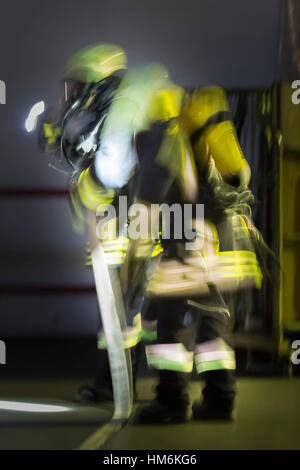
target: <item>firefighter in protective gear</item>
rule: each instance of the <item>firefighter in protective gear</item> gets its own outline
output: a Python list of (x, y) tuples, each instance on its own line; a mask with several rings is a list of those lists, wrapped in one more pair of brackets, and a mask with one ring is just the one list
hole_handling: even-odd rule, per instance
[[(118, 270), (124, 261), (128, 245), (128, 238), (123, 230), (127, 222), (126, 218), (121, 222), (115, 217), (105, 228), (102, 224), (102, 229), (112, 233), (102, 238), (98, 230), (96, 237), (97, 223), (95, 212), (99, 206), (106, 207), (115, 202), (116, 194), (128, 196), (129, 204), (133, 196), (132, 182), (115, 191), (104, 186), (95, 176), (94, 161), (100, 142), (100, 136), (115, 94), (121, 83), (126, 67), (126, 56), (123, 50), (117, 46), (104, 44), (84, 48), (73, 55), (67, 63), (63, 81), (63, 97), (59, 106), (48, 109), (40, 126), (39, 143), (41, 150), (48, 155), (54, 156), (55, 167), (68, 172), (74, 229), (81, 231), (87, 221), (90, 228), (90, 238), (87, 256), (87, 265), (91, 265), (90, 248), (101, 241), (106, 261), (109, 266)], [(92, 401), (112, 399), (112, 385), (106, 349), (106, 341), (101, 329), (98, 336), (97, 373), (94, 385), (90, 387), (81, 387), (78, 393), (78, 399)], [(140, 310), (141, 298), (136, 298), (128, 307), (128, 328), (123, 331), (124, 347), (132, 351), (134, 375), (137, 366), (136, 347), (141, 337), (141, 319)], [(116, 232), (115, 227), (121, 227)], [(158, 246), (155, 252), (159, 252)]]
[[(108, 73), (110, 61), (104, 61), (105, 77), (97, 76), (98, 82), (86, 86), (81, 74), (73, 74), (80, 85), (72, 105), (64, 115), (60, 140), (63, 151), (76, 171), (72, 192), (74, 205), (80, 214), (83, 206), (94, 212), (100, 204), (110, 204), (132, 183), (138, 170), (138, 190), (135, 196), (146, 203), (204, 203), (206, 216), (211, 228), (206, 246), (212, 247), (213, 259), (227, 256), (219, 286), (206, 279), (207, 293), (197, 296), (197, 292), (182, 293), (179, 302), (174, 293), (167, 290), (163, 292), (155, 280), (163, 271), (156, 273), (149, 285), (149, 293), (159, 299), (150, 300), (150, 309), (155, 310), (158, 326), (158, 344), (147, 350), (149, 364), (159, 369), (160, 379), (155, 402), (143, 409), (139, 419), (145, 422), (172, 420), (185, 420), (188, 416), (187, 378), (195, 358), (198, 372), (204, 374), (206, 381), (203, 404), (194, 407), (195, 417), (230, 417), (234, 402), (235, 390), (233, 373), (234, 367), (234, 353), (226, 341), (226, 330), (229, 316), (227, 307), (220, 292), (229, 267), (233, 281), (242, 279), (244, 275), (258, 286), (260, 281), (260, 270), (250, 242), (243, 247), (245, 239), (250, 240), (250, 225), (241, 210), (246, 205), (249, 192), (245, 190), (250, 177), (250, 170), (240, 148), (230, 116), (224, 91), (217, 87), (208, 87), (189, 93), (171, 83), (164, 66), (152, 65), (134, 69), (121, 76), (115, 71), (123, 68), (114, 65)], [(180, 259), (180, 243), (165, 240), (164, 245), (166, 259)], [(90, 52), (85, 49), (71, 60), (71, 71), (84, 64), (85, 69), (90, 69), (89, 61), (80, 57)], [(237, 176), (238, 188), (229, 187), (223, 182)], [(149, 236), (148, 258), (153, 248), (153, 240)], [(239, 240), (238, 250), (233, 250), (232, 233), (235, 241)], [(93, 118), (86, 116), (95, 102)], [(96, 90), (104, 90), (104, 100), (96, 101), (102, 94)], [(86, 126), (83, 133), (78, 121)]]
[[(115, 99), (104, 137), (104, 143), (107, 137), (106, 147), (111, 149), (109, 139), (114, 136), (111, 142), (112, 148), (119, 138), (124, 142), (130, 142), (122, 132), (132, 133), (134, 126), (140, 175), (138, 198), (147, 203), (205, 202), (206, 217), (216, 229), (217, 235), (210, 236), (209, 243), (217, 246), (216, 257), (225, 259), (220, 288), (228, 274), (228, 260), (232, 270), (232, 281), (242, 280), (244, 271), (255, 285), (259, 286), (261, 276), (255, 254), (249, 245), (244, 251), (241, 240), (249, 239), (248, 227), (231, 206), (241, 206), (250, 174), (249, 168), (240, 148), (229, 113), (225, 93), (219, 87), (211, 87), (188, 94), (166, 81), (153, 89), (154, 78), (151, 74), (160, 70), (148, 68), (131, 75), (119, 100)], [(144, 422), (160, 422), (164, 420), (185, 420), (188, 416), (188, 397), (186, 391), (187, 378), (195, 359), (198, 371), (205, 377), (206, 385), (201, 406), (194, 404), (194, 416), (202, 419), (211, 417), (229, 419), (234, 405), (235, 385), (233, 372), (235, 367), (234, 353), (226, 341), (226, 334), (229, 321), (229, 314), (227, 306), (215, 285), (210, 285), (205, 296), (177, 299), (169, 298), (150, 301), (150, 313), (144, 305), (142, 317), (157, 318), (158, 344), (147, 348), (148, 364), (159, 369), (159, 384), (157, 390), (157, 399), (149, 406), (141, 409), (140, 420)], [(105, 144), (96, 157), (95, 168), (98, 176), (107, 187), (117, 187), (125, 183), (130, 174), (131, 168), (119, 173), (125, 179), (120, 181), (115, 173), (112, 180), (109, 168), (105, 166)], [(227, 201), (228, 192), (220, 181), (236, 176), (239, 182), (239, 191), (232, 190), (229, 199), (236, 199)], [(128, 151), (124, 145), (119, 150), (117, 157), (120, 167), (128, 165)], [(236, 235), (241, 232), (239, 250), (234, 250), (230, 237), (234, 229), (233, 222), (236, 218)], [(166, 257), (178, 258), (174, 245), (165, 240), (164, 246)], [(150, 291), (160, 298), (159, 283), (149, 282)], [(139, 103), (139, 80), (142, 80), (145, 101)], [(212, 170), (211, 157), (224, 179), (218, 177), (218, 172)], [(126, 111), (126, 122), (119, 119), (124, 107)], [(130, 102), (129, 108), (121, 102), (124, 95)], [(225, 210), (233, 212), (232, 217)]]
[[(195, 360), (197, 372), (204, 377), (206, 385), (204, 389), (202, 402), (194, 403), (193, 416), (200, 419), (230, 419), (234, 405), (235, 391), (234, 371), (235, 367), (234, 352), (227, 342), (227, 335), (230, 324), (230, 312), (221, 293), (249, 286), (260, 287), (262, 277), (251, 238), (251, 219), (246, 216), (252, 197), (247, 187), (250, 176), (250, 169), (243, 155), (232, 123), (224, 90), (217, 87), (207, 87), (181, 96), (180, 105), (176, 108), (178, 92), (164, 91), (164, 102), (173, 103), (173, 117), (166, 123), (155, 124), (150, 131), (141, 134), (137, 146), (142, 168), (140, 199), (153, 203), (167, 202), (170, 207), (175, 203), (200, 202), (204, 204), (206, 223), (197, 236), (205, 242), (201, 250), (191, 252), (202, 255), (201, 263), (195, 263), (195, 257), (188, 253), (183, 256), (182, 244), (175, 240), (163, 240), (163, 258), (148, 287), (148, 294), (154, 296), (150, 302), (145, 302), (143, 309), (150, 318), (157, 316), (158, 344), (146, 347), (148, 365), (159, 369), (159, 382), (156, 400), (141, 410), (139, 418), (144, 423), (171, 421), (183, 421), (189, 418), (189, 399), (186, 389), (188, 374), (192, 371)], [(228, 184), (235, 177), (238, 183), (237, 189)], [(201, 267), (203, 260), (209, 269)], [(151, 186), (145, 183), (150, 178)]]

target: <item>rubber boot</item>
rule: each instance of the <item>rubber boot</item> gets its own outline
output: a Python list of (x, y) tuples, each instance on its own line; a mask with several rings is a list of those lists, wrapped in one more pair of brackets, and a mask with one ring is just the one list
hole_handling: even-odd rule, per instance
[(97, 373), (93, 385), (89, 386), (84, 386), (80, 387), (77, 393), (77, 400), (85, 402), (92, 402), (113, 401), (113, 394), (112, 383), (107, 350), (103, 349), (97, 349)]
[[(93, 385), (80, 387), (77, 393), (77, 400), (84, 402), (96, 402), (113, 401), (113, 389), (111, 376), (108, 355), (107, 350), (101, 349), (97, 349), (97, 374)], [(131, 348), (132, 367), (133, 377), (133, 397), (135, 401), (137, 399), (136, 386), (136, 381), (141, 352), (141, 345), (139, 342), (135, 347)]]
[(204, 372), (203, 374), (205, 382), (205, 387), (202, 392), (202, 401), (196, 401), (193, 405), (193, 417), (197, 420), (232, 420), (233, 418), (234, 403), (236, 392), (234, 371), (230, 370), (216, 370)]
[(159, 373), (159, 384), (156, 389), (157, 393), (157, 397), (148, 405), (141, 408), (138, 417), (139, 422), (144, 424), (175, 423), (180, 423), (188, 421), (191, 417), (191, 410), (189, 404), (189, 398), (186, 389), (188, 377), (188, 374), (174, 371), (161, 370)]

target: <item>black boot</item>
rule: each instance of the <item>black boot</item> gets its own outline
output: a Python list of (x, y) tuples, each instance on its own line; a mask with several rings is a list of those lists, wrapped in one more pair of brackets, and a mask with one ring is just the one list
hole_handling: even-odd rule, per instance
[(234, 372), (230, 370), (217, 370), (213, 371), (208, 371), (203, 374), (206, 384), (202, 393), (203, 397), (202, 402), (196, 401), (193, 405), (193, 418), (199, 420), (232, 420), (233, 418), (234, 401), (236, 392), (235, 383)]
[(157, 397), (148, 405), (141, 408), (138, 417), (139, 422), (146, 424), (157, 423), (179, 423), (188, 421), (191, 417), (191, 410), (189, 404), (189, 398), (186, 389), (188, 374), (179, 372), (162, 370), (159, 374), (160, 382), (157, 388)]
[(84, 386), (80, 387), (77, 393), (77, 400), (83, 402), (92, 402), (113, 401), (113, 390), (108, 357), (107, 350), (103, 349), (97, 349), (97, 359), (96, 363), (97, 371), (95, 379), (93, 385), (89, 386)]
[[(103, 349), (97, 349), (97, 374), (93, 385), (80, 387), (76, 397), (78, 401), (85, 402), (98, 402), (113, 401), (113, 389), (108, 356), (107, 350)], [(141, 354), (141, 346), (139, 342), (135, 347), (131, 348), (131, 349), (133, 380), (133, 399), (137, 400), (136, 385), (136, 380), (139, 362)]]
[(189, 406), (183, 406), (171, 407), (168, 405), (160, 403), (157, 398), (149, 404), (141, 408), (138, 417), (138, 421), (143, 424), (160, 424), (177, 423), (181, 423), (189, 421), (191, 417), (191, 411)]
[(81, 387), (80, 387), (77, 393), (76, 400), (82, 402), (94, 402), (92, 403), (111, 401), (113, 400), (113, 393), (111, 389), (105, 388), (101, 388), (99, 389), (94, 386), (83, 386)]

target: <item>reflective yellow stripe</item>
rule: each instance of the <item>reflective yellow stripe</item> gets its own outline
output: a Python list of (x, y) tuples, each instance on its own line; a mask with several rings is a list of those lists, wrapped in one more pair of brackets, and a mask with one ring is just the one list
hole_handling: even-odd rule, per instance
[(142, 329), (140, 339), (142, 341), (155, 341), (157, 338), (157, 330), (148, 330)]
[(182, 363), (178, 362), (175, 360), (168, 360), (163, 358), (155, 357), (150, 357), (152, 358), (147, 358), (148, 366), (160, 370), (170, 370), (180, 372), (191, 373), (193, 368), (193, 363)]
[(219, 281), (221, 282), (221, 279), (235, 279), (238, 281), (242, 281), (248, 278), (252, 279), (255, 283), (256, 288), (261, 288), (263, 277), (262, 273), (259, 267), (243, 267), (239, 266), (235, 267), (220, 267), (220, 277)]
[(225, 359), (220, 359), (222, 360), (217, 360), (205, 362), (200, 363), (196, 365), (196, 367), (198, 374), (208, 371), (217, 370), (221, 370), (225, 369), (230, 370), (235, 370), (236, 366), (235, 360)]
[(151, 255), (151, 257), (155, 257), (159, 255), (159, 254), (163, 252), (163, 248), (160, 240), (158, 240), (155, 246)]
[(221, 251), (219, 252), (219, 256), (231, 256), (235, 257), (238, 256), (242, 258), (247, 258), (256, 259), (256, 255), (254, 252), (247, 250), (236, 250), (234, 251)]
[(235, 278), (238, 280), (242, 280), (248, 277), (253, 278), (254, 281), (257, 288), (261, 287), (263, 276), (255, 253), (246, 250), (244, 251), (240, 251), (220, 252), (219, 255), (219, 273), (221, 278)]
[[(105, 240), (101, 242), (103, 247), (104, 255), (107, 264), (112, 265), (121, 265), (124, 261), (126, 257), (127, 252), (129, 243), (129, 239), (125, 237), (118, 237), (120, 238)], [(86, 264), (87, 266), (91, 265), (91, 259), (90, 250), (88, 247), (86, 250), (87, 254), (86, 259)]]
[[(123, 342), (124, 349), (128, 349), (135, 346), (140, 340), (141, 336), (142, 329), (141, 324), (141, 313), (136, 314), (133, 320), (133, 326), (128, 328), (122, 332)], [(106, 339), (103, 331), (100, 331), (98, 338), (98, 349), (107, 349), (107, 344)]]
[(44, 131), (44, 135), (47, 140), (47, 144), (50, 145), (55, 144), (55, 143), (60, 136), (61, 134), (61, 128), (57, 127), (53, 127), (53, 125), (49, 123), (44, 123), (43, 126)]
[(158, 256), (163, 250), (160, 240), (156, 241), (151, 238), (145, 239), (147, 240), (140, 239), (137, 245), (136, 253), (135, 254), (136, 258), (146, 258), (150, 256), (153, 257)]
[(88, 209), (92, 210), (96, 210), (100, 204), (104, 205), (109, 204), (113, 201), (114, 197), (114, 191), (106, 189), (97, 184), (92, 178), (90, 174), (89, 168), (80, 174), (77, 185), (78, 193), (82, 202)]
[(103, 240), (102, 243), (103, 249), (106, 250), (110, 249), (117, 250), (127, 250), (129, 242), (129, 239), (127, 238), (117, 238), (113, 240)]

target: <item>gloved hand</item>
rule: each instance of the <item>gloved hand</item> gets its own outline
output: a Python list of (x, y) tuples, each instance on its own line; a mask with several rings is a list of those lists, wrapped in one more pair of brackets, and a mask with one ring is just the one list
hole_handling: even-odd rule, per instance
[(38, 144), (39, 148), (43, 153), (48, 154), (54, 154), (60, 152), (61, 134), (61, 125), (62, 109), (59, 107), (49, 107), (45, 112), (39, 122), (37, 130), (38, 134)]

